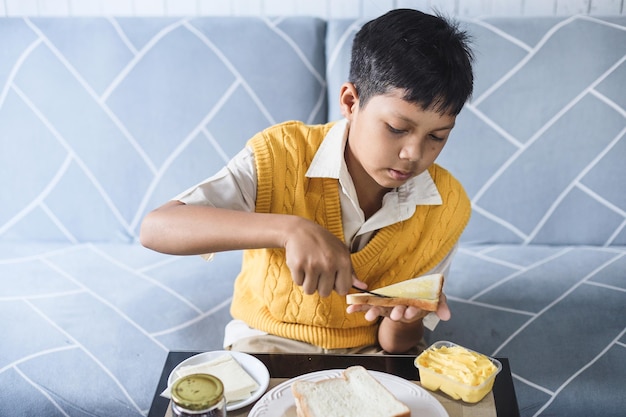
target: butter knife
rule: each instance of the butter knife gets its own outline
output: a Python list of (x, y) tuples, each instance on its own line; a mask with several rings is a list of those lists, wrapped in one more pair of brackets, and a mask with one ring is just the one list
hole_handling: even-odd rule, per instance
[(385, 298), (393, 298), (393, 297), (370, 291), (363, 289), (361, 289), (353, 285), (352, 288), (360, 292), (367, 293), (378, 297)]

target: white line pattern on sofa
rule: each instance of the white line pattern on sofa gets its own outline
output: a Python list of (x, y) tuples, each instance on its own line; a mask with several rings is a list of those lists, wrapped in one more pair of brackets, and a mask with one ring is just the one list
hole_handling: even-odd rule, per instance
[[(136, 244), (137, 227), (145, 212), (219, 169), (257, 131), (275, 122), (294, 118), (316, 123), (337, 117), (336, 98), (339, 84), (345, 80), (350, 40), (362, 22), (351, 20), (224, 18), (10, 18), (0, 19), (0, 183), (3, 189), (0, 226), (0, 415), (139, 416), (147, 413), (167, 350), (207, 350), (220, 348), (234, 279), (240, 263), (240, 252), (218, 254), (209, 264), (197, 257), (173, 257), (150, 252)], [(510, 357), (522, 415), (618, 415), (626, 407), (622, 386), (626, 371), (626, 138), (626, 17), (596, 18), (580, 16), (568, 18), (497, 18), (463, 21), (475, 37), (477, 78), (474, 100), (464, 109), (440, 162), (462, 180), (474, 204), (474, 213), (446, 286), (454, 318), (429, 334), (430, 341), (448, 339), (486, 353)]]

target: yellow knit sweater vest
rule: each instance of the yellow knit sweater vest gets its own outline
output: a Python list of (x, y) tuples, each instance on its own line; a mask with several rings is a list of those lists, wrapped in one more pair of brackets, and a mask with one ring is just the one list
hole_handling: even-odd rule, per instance
[[(331, 296), (322, 299), (317, 294), (307, 295), (292, 281), (290, 272), (285, 262), (285, 251), (281, 249), (245, 250), (242, 270), (236, 281), (231, 311), (233, 317), (244, 321), (254, 328), (283, 337), (304, 341), (327, 349), (356, 347), (375, 343), (377, 339), (377, 323), (368, 322), (362, 313), (347, 315), (345, 298), (333, 292)], [(470, 203), (461, 185), (443, 168), (433, 165), (429, 170), (443, 199), (441, 206), (417, 206), (415, 214), (409, 219), (381, 229), (361, 251), (352, 254), (352, 263), (357, 276), (373, 289), (415, 277), (425, 273), (437, 265), (451, 249), (460, 236), (470, 216)], [(329, 178), (306, 178), (305, 174), (319, 146), (332, 124), (311, 126), (296, 122), (286, 122), (263, 131), (250, 140), (255, 156), (258, 180), (256, 212), (294, 214), (321, 224), (340, 239), (344, 241), (342, 225), (338, 180)]]

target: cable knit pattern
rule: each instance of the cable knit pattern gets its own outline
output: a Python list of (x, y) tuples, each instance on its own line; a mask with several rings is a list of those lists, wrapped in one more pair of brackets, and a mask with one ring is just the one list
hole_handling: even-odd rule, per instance
[[(345, 298), (334, 293), (324, 299), (316, 295), (304, 295), (300, 287), (293, 283), (283, 249), (246, 250), (242, 271), (237, 279), (231, 311), (234, 317), (244, 320), (252, 327), (278, 335), (308, 342), (326, 348), (344, 348), (376, 343), (377, 325), (365, 320), (362, 314), (347, 314)], [(257, 212), (294, 214), (318, 222), (343, 241), (343, 235), (338, 180), (326, 178), (306, 178), (305, 174), (320, 144), (333, 124), (309, 126), (299, 122), (286, 122), (263, 131), (250, 140), (249, 144), (254, 149), (258, 175)], [(443, 168), (433, 164), (430, 172), (443, 198), (443, 204), (439, 206), (418, 206), (412, 218), (380, 230), (364, 249), (352, 255), (353, 266), (358, 276), (373, 289), (415, 277), (433, 268), (452, 249), (470, 217), (470, 203), (461, 185)]]

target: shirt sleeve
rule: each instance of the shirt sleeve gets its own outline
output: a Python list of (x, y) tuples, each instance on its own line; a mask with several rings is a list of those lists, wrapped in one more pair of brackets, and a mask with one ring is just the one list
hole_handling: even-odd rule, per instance
[[(437, 265), (429, 272), (426, 274), (434, 274), (439, 273), (443, 274), (444, 278), (447, 279), (449, 275), (450, 267), (453, 259), (456, 253), (458, 246), (458, 242), (438, 265)], [(423, 320), (424, 326), (431, 331), (434, 331), (440, 320), (435, 313), (429, 313)]]
[(173, 198), (188, 205), (206, 205), (221, 208), (253, 212), (255, 208), (255, 204), (257, 188), (257, 178), (255, 161), (253, 151), (247, 146), (228, 162), (219, 172)]

